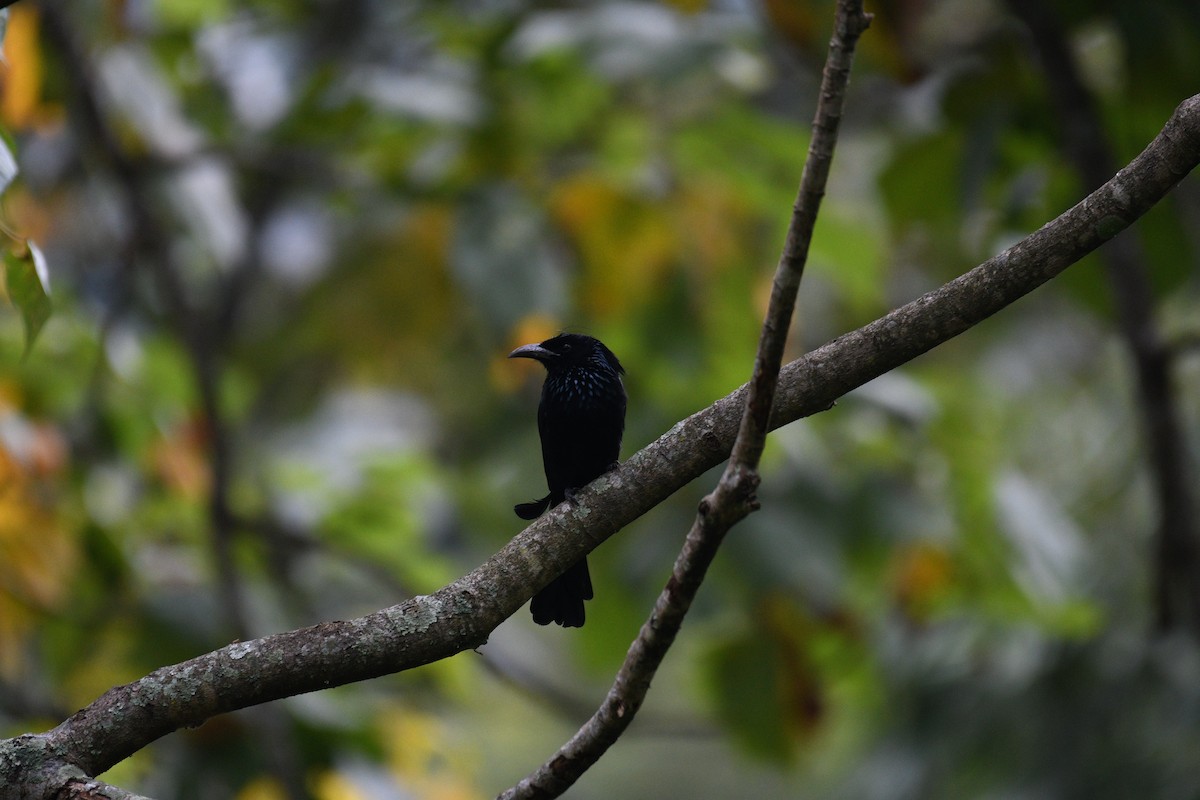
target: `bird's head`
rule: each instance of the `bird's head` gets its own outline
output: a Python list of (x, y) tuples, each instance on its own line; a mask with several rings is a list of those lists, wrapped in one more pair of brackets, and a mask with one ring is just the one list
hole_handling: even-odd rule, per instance
[(529, 358), (539, 361), (552, 373), (579, 367), (606, 368), (617, 374), (624, 373), (623, 368), (615, 355), (602, 343), (593, 337), (581, 334), (564, 333), (537, 344), (528, 344), (517, 348), (509, 354), (508, 358)]

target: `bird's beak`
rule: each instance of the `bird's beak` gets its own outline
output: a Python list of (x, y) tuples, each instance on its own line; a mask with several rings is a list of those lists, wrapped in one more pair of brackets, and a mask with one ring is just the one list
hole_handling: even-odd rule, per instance
[(536, 343), (524, 345), (515, 349), (509, 354), (508, 358), (530, 358), (544, 363), (553, 358), (555, 354), (551, 351)]

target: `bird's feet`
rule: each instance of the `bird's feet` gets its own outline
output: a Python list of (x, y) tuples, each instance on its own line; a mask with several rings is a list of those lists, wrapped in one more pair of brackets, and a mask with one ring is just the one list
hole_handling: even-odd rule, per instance
[[(565, 500), (573, 507), (578, 506), (578, 493), (583, 489), (575, 488), (568, 488), (563, 491)], [(616, 469), (620, 466), (620, 462), (614, 461), (605, 467), (603, 475)]]

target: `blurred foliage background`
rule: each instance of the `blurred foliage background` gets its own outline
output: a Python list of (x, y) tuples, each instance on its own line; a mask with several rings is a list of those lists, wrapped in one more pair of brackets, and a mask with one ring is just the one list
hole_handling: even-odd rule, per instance
[[(543, 492), (535, 413), (541, 374), (504, 354), (563, 329), (593, 333), (628, 367), (627, 455), (745, 380), (799, 176), (833, 7), (817, 0), (675, 0), (668, 2), (90, 0), (68, 4), (20, 1), (8, 13), (0, 120), (20, 171), (2, 197), (10, 310), (0, 309), (0, 736), (48, 727), (115, 684), (239, 639), (366, 612), (433, 589), (474, 567), (522, 527), (510, 508)], [(568, 796), (654, 798), (1196, 797), (1200, 791), (1200, 656), (1194, 627), (1155, 628), (1157, 504), (1129, 353), (1114, 322), (1113, 297), (1094, 256), (999, 317), (772, 438), (764, 465), (763, 508), (733, 532), (637, 722)], [(1078, 201), (1086, 189), (1061, 148), (1058, 108), (1025, 26), (1003, 3), (968, 0), (883, 0), (859, 49), (844, 128), (796, 317), (792, 356), (862, 324), (971, 267)], [(491, 797), (543, 761), (594, 709), (663, 582), (710, 474), (646, 516), (592, 555), (597, 592), (584, 630), (539, 629), (521, 611), (481, 649), (417, 671), (229, 715), (161, 740), (105, 777), (163, 800), (381, 800)], [(1153, 136), (1200, 76), (1200, 7), (1190, 0), (1140, 4), (1057, 0), (1044, 4), (1095, 103), (1097, 132), (1123, 165)], [(1192, 177), (1139, 225), (1161, 335), (1172, 345), (1173, 394), (1192, 470), (1200, 440), (1200, 184)], [(43, 308), (29, 239), (44, 251), (54, 313)]]

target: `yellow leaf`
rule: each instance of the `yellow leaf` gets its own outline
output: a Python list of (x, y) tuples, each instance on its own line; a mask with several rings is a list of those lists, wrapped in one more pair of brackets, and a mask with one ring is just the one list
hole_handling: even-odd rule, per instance
[(18, 232), (20, 238), (37, 242), (44, 242), (51, 238), (53, 225), (57, 219), (73, 214), (74, 210), (69, 208), (61, 195), (43, 198), (35, 198), (22, 186), (18, 185), (8, 189), (5, 194), (5, 204), (6, 220), (12, 230)]
[(686, 240), (689, 267), (700, 267), (706, 275), (743, 259), (746, 246), (744, 238), (750, 234), (748, 228), (749, 216), (745, 203), (719, 184), (697, 181), (682, 188), (676, 202), (679, 228), (688, 232)]
[(335, 771), (329, 771), (317, 777), (314, 793), (317, 800), (370, 800), (370, 798), (349, 780)]
[(61, 691), (64, 702), (71, 706), (82, 707), (113, 686), (124, 684), (139, 677), (139, 670), (134, 666), (131, 654), (135, 646), (134, 630), (129, 626), (113, 623), (93, 632), (91, 643), (81, 658), (70, 665), (70, 671), (61, 682)]
[(192, 420), (181, 425), (153, 445), (149, 455), (154, 473), (167, 488), (193, 502), (199, 502), (208, 496), (211, 485), (211, 471), (209, 466), (207, 448), (207, 436), (204, 425), (198, 420)]
[(581, 303), (588, 312), (597, 317), (612, 316), (624, 311), (633, 302), (656, 294), (656, 285), (676, 260), (680, 242), (669, 215), (669, 205), (653, 203), (634, 193), (623, 191), (601, 176), (584, 173), (567, 181), (558, 188), (551, 201), (552, 212), (561, 226), (572, 238), (584, 267), (583, 280), (577, 288)]
[(900, 605), (913, 617), (920, 618), (927, 616), (934, 603), (945, 594), (953, 579), (953, 563), (949, 554), (942, 547), (926, 542), (921, 542), (903, 549), (893, 556), (892, 579), (893, 594)]
[(295, 323), (299, 346), (336, 353), (354, 378), (371, 382), (397, 381), (408, 387), (425, 388), (444, 379), (447, 333), (460, 323), (462, 306), (447, 260), (455, 217), (447, 205), (429, 204), (414, 208), (408, 217), (381, 237), (366, 237), (349, 245), (342, 264), (314, 297), (309, 312)]
[(548, 315), (535, 313), (524, 317), (515, 325), (510, 336), (508, 351), (525, 344), (541, 342), (558, 334), (561, 329), (559, 321), (555, 318)]
[(287, 800), (288, 795), (276, 779), (266, 776), (261, 776), (248, 783), (236, 796), (236, 800)]
[(531, 377), (541, 372), (541, 368), (536, 362), (526, 359), (508, 359), (507, 354), (517, 347), (526, 344), (541, 342), (556, 335), (561, 329), (559, 322), (549, 315), (535, 313), (524, 317), (513, 327), (504, 350), (494, 355), (489, 364), (489, 377), (493, 386), (505, 393), (515, 392), (519, 388)]
[(42, 68), (38, 40), (38, 15), (34, 7), (28, 4), (20, 4), (11, 8), (3, 45), (5, 58), (0, 95), (0, 117), (6, 126), (12, 129), (20, 129), (28, 127), (34, 123), (39, 102), (42, 77)]
[(65, 457), (65, 447), (56, 431), (48, 426), (38, 426), (21, 417), (16, 410), (0, 406), (0, 416), (8, 417), (9, 427), (21, 433), (7, 442), (0, 442), (0, 585), (5, 588), (0, 594), (0, 673), (11, 678), (19, 674), (21, 667), (22, 642), (38, 621), (40, 615), (62, 603), (70, 586), (78, 556), (76, 545), (54, 510), (55, 485), (50, 480), (61, 471)]
[(482, 796), (469, 780), (479, 771), (476, 760), (470, 751), (453, 743), (448, 735), (443, 722), (433, 715), (405, 709), (388, 712), (380, 718), (388, 765), (399, 781), (412, 796), (421, 800), (474, 800)]

